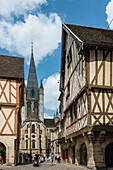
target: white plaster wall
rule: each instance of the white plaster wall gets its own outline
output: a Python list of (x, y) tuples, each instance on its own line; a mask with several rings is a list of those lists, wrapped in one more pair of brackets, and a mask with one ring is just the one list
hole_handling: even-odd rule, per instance
[[(105, 64), (105, 84), (106, 86), (110, 86), (110, 52), (106, 59)], [(112, 67), (112, 69), (113, 69), (113, 68)]]
[[(78, 54), (78, 53), (80, 49), (80, 48), (73, 39), (70, 35), (67, 35), (66, 40), (66, 47), (65, 64), (65, 78), (64, 87), (65, 91), (63, 99), (63, 112), (66, 108), (68, 104), (69, 105), (70, 103), (77, 95), (84, 86), (86, 84), (85, 69), (86, 71), (85, 66), (85, 60), (83, 63), (83, 75), (82, 72), (82, 62), (84, 58), (83, 56), (81, 61), (79, 65), (77, 66), (77, 62), (80, 60), (81, 56), (81, 54)], [(72, 52), (72, 61), (69, 67), (68, 69), (67, 67), (67, 56), (69, 52), (70, 48), (71, 46)], [(69, 79), (70, 77), (70, 95), (68, 99), (66, 101), (67, 91), (67, 87)], [(80, 65), (80, 75), (79, 72), (79, 67)], [(75, 68), (76, 65), (76, 70)]]
[[(97, 74), (97, 85), (101, 85), (110, 86), (110, 74), (111, 76), (110, 71), (110, 52), (108, 55), (98, 74), (97, 73), (102, 63), (103, 59), (103, 50), (97, 50), (97, 71), (96, 68), (96, 63), (95, 50), (90, 50), (89, 53), (90, 64), (89, 65), (90, 71), (89, 75), (90, 73), (90, 79), (89, 83), (92, 84), (93, 77), (94, 78)], [(103, 70), (103, 66), (105, 65), (105, 75), (102, 74), (104, 74)], [(103, 84), (103, 76), (105, 79), (105, 84)], [(112, 74), (113, 72), (113, 61), (112, 63)], [(95, 82), (94, 80), (93, 85), (95, 85), (96, 81)], [(107, 53), (107, 51), (105, 51), (105, 56)], [(112, 80), (112, 84), (113, 86), (113, 82)]]
[[(7, 108), (3, 108), (2, 107), (2, 111), (0, 110), (0, 133), (2, 129), (6, 122), (5, 118), (3, 114), (4, 112), (4, 115), (5, 113), (6, 118), (7, 118), (11, 128), (12, 128), (13, 134), (14, 132), (15, 118), (15, 110), (13, 110), (14, 111), (12, 112), (12, 111), (12, 107), (11, 109)], [(4, 129), (2, 133), (3, 134), (12, 134), (12, 133), (8, 125), (9, 124), (7, 124)], [(11, 112), (12, 114), (8, 120), (8, 118)], [(3, 112), (3, 113), (2, 112), (3, 111)]]
[[(9, 103), (9, 82), (7, 82), (7, 79), (0, 79), (0, 83), (2, 87), (2, 90), (0, 86), (0, 96), (2, 92), (3, 87), (4, 88), (6, 81), (7, 83), (7, 84), (4, 91), (8, 101)], [(7, 103), (6, 99), (3, 93), (0, 99), (0, 102)]]

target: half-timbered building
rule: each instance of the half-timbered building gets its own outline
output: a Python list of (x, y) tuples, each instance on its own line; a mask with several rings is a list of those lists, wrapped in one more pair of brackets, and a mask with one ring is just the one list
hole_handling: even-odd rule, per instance
[(63, 24), (62, 29), (62, 45), (61, 66), (60, 89), (61, 93), (59, 98), (60, 102), (60, 108), (61, 116), (60, 118), (62, 131), (59, 134), (59, 143), (61, 144), (63, 161), (64, 160), (77, 165), (84, 165), (90, 168), (100, 168), (113, 167), (113, 31), (111, 30), (81, 26), (69, 24)]
[(19, 148), (20, 133), (21, 113), (21, 107), (23, 106), (24, 102), (24, 58), (20, 57), (16, 57), (10, 56), (0, 55), (0, 154), (2, 158), (2, 163), (8, 165), (13, 165), (17, 163), (17, 160)]

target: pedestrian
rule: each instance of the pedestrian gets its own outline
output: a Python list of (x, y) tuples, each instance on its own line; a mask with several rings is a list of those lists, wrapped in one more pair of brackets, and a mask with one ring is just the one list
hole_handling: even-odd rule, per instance
[(44, 160), (45, 161), (46, 154), (45, 152), (43, 156)]
[(25, 165), (25, 152), (23, 155), (23, 162)]
[(0, 152), (0, 163), (2, 166), (2, 157)]
[(20, 157), (19, 155), (20, 160), (20, 164), (22, 164), (22, 154), (20, 152)]
[(47, 161), (49, 157), (49, 156), (48, 152), (46, 155), (47, 157)]
[(60, 154), (58, 154), (57, 157), (57, 162), (60, 163)]
[(37, 154), (35, 154), (37, 162), (39, 163), (40, 161), (39, 162), (40, 158), (40, 154), (39, 156), (38, 152), (37, 150)]
[(50, 163), (52, 167), (53, 164), (53, 160), (55, 157), (54, 153), (52, 153), (54, 152), (50, 153)]

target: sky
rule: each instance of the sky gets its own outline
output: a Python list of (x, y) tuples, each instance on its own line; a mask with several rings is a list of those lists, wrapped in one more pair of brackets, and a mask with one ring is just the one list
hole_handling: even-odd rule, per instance
[(25, 84), (27, 82), (29, 67), (31, 52), (31, 41), (33, 41), (34, 55), (39, 87), (40, 85), (40, 80), (43, 79), (44, 91), (44, 107), (45, 117), (49, 117), (53, 116), (59, 106), (58, 98), (60, 93), (59, 91), (60, 71), (61, 54), (62, 28), (62, 23), (67, 23), (88, 26), (103, 28), (107, 29), (113, 29), (113, 0), (23, 0), (0, 0), (0, 54), (10, 55), (17, 56), (25, 58), (25, 66), (24, 70), (25, 74)]

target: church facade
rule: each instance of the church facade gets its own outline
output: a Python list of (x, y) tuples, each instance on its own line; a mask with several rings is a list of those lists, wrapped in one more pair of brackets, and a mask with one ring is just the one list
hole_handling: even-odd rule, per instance
[(27, 87), (24, 88), (24, 106), (22, 109), (22, 117), (21, 132), (20, 149), (20, 153), (25, 153), (32, 154), (32, 157), (37, 151), (45, 153), (46, 151), (46, 131), (46, 127), (44, 124), (44, 90), (42, 82), (42, 79), (39, 88), (38, 83), (35, 65), (33, 51), (33, 45), (32, 43), (31, 52), (31, 56), (29, 72), (27, 84)]

